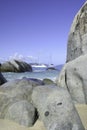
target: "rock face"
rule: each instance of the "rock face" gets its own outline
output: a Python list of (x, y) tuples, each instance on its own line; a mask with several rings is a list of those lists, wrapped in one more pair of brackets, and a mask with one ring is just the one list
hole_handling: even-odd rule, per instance
[[(84, 128), (81, 122), (77, 112), (76, 111), (76, 110), (73, 104), (70, 96), (67, 90), (66, 89), (55, 86), (39, 86), (35, 88), (32, 95), (32, 99), (33, 103), (36, 107), (39, 113), (41, 119), (44, 123), (45, 126), (47, 130), (84, 130)], [(41, 98), (42, 97), (44, 98)]]
[(7, 81), (0, 72), (0, 85), (1, 85), (7, 82)]
[(14, 121), (20, 124), (21, 125), (28, 126), (32, 126), (33, 122), (34, 123), (35, 109), (33, 105), (27, 101), (26, 100), (22, 100), (22, 101), (17, 102), (10, 106), (7, 111), (5, 115), (5, 119), (13, 120)]
[(76, 15), (72, 24), (70, 31), (68, 40), (67, 55), (67, 62), (68, 62), (80, 56), (81, 55), (86, 54), (87, 52), (87, 0), (85, 3)]
[(7, 62), (6, 62), (1, 65), (1, 72), (28, 72), (26, 71), (32, 72), (32, 67), (28, 64), (26, 62), (14, 60), (12, 60)]
[(87, 103), (87, 54), (82, 56), (81, 56), (70, 62), (65, 65), (60, 74), (57, 80), (57, 85), (61, 85), (59, 86), (64, 87), (67, 89), (68, 89), (69, 93), (70, 93), (73, 100), (77, 103)]
[(41, 85), (44, 83), (39, 80), (35, 79), (22, 78), (24, 79), (19, 79), (12, 81), (6, 83), (0, 86), (0, 118), (3, 119), (7, 119), (12, 120), (22, 125), (27, 126), (32, 126), (36, 120), (37, 116), (36, 114), (36, 110), (32, 103), (31, 99), (31, 95), (33, 90), (36, 86)]
[(76, 15), (72, 24), (70, 31), (68, 40), (67, 55), (67, 61), (68, 63), (64, 65), (64, 66), (59, 76), (56, 81), (58, 86), (65, 87), (71, 95), (72, 99), (75, 103), (86, 103), (87, 105), (87, 84), (86, 79), (87, 81), (87, 0), (85, 3)]
[(25, 78), (21, 79), (19, 79), (12, 81), (6, 83), (0, 86), (0, 92), (6, 93), (12, 97), (13, 97), (18, 100), (26, 100), (31, 101), (31, 95), (34, 87), (38, 86), (39, 85), (43, 85), (43, 81), (42, 83), (40, 80)]

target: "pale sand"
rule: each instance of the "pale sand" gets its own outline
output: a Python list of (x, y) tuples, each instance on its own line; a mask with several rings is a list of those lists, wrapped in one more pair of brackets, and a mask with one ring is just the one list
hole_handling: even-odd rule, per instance
[(83, 124), (86, 130), (87, 130), (87, 105), (78, 105), (80, 104), (76, 105), (76, 108), (79, 114)]
[(18, 124), (8, 120), (4, 120), (0, 119), (0, 130), (46, 130), (44, 127), (43, 123), (42, 122), (38, 120), (34, 126), (32, 127), (27, 128), (23, 126), (21, 126)]
[[(23, 126), (18, 125), (18, 124), (8, 120), (4, 120), (0, 119), (0, 130), (46, 130), (42, 122), (38, 120), (33, 127), (27, 128)], [(87, 130), (87, 105), (76, 105), (76, 109), (77, 109), (83, 124), (86, 130)]]

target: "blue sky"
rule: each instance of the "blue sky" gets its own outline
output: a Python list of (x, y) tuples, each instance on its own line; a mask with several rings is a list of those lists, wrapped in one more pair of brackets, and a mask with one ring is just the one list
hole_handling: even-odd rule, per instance
[(66, 59), (67, 45), (68, 35), (73, 19), (75, 15), (78, 11), (85, 1), (85, 0), (34, 0), (0, 0), (0, 56), (1, 62), (3, 59), (8, 60), (10, 56), (10, 58), (14, 57), (23, 59), (25, 57), (26, 60), (30, 62), (33, 61), (41, 62), (46, 63), (60, 64), (65, 63)]

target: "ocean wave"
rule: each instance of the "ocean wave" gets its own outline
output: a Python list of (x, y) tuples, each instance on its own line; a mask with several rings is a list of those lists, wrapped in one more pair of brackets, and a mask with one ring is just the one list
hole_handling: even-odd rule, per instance
[(16, 73), (10, 72), (2, 73), (3, 75), (8, 81), (16, 79), (22, 79), (24, 77), (30, 78), (34, 78), (44, 80), (42, 79), (48, 78), (54, 81), (55, 81), (56, 77), (58, 77), (59, 71), (58, 70), (46, 71), (40, 70), (36, 70), (32, 72)]

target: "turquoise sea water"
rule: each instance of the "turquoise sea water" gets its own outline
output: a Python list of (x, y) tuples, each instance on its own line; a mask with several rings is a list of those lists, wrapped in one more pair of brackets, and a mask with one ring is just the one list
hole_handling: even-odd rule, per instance
[(17, 73), (10, 72), (2, 73), (5, 78), (10, 81), (11, 80), (24, 78), (22, 77), (33, 78), (41, 79), (41, 80), (45, 78), (48, 78), (54, 81), (55, 81), (56, 77), (58, 77), (60, 71), (58, 70), (45, 70), (44, 68), (40, 68), (36, 69), (38, 68), (35, 69), (34, 67), (33, 72), (29, 72)]

